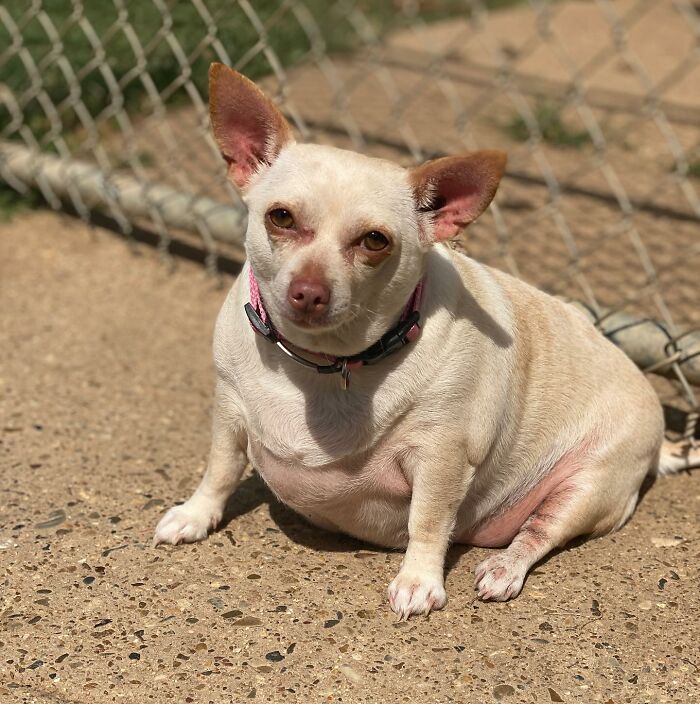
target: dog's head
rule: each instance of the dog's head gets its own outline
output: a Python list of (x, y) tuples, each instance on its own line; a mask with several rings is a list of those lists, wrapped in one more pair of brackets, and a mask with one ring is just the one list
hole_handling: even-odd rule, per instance
[(210, 70), (210, 112), (215, 139), (228, 166), (229, 177), (242, 192), (249, 211), (246, 247), (249, 260), (257, 278), (265, 305), (277, 329), (286, 339), (307, 349), (339, 355), (355, 354), (373, 343), (394, 324), (423, 273), (426, 254), (433, 243), (450, 239), (485, 210), (494, 195), (506, 163), (502, 152), (485, 151), (434, 160), (410, 170), (382, 160), (327, 146), (296, 144), (285, 118), (267, 97), (249, 80), (222, 64), (213, 64)]

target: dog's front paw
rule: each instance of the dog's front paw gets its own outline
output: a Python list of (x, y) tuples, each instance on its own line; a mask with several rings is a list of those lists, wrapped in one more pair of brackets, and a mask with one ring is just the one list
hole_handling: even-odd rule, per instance
[(483, 600), (506, 601), (517, 596), (521, 592), (525, 579), (527, 568), (523, 563), (509, 555), (507, 550), (500, 553), (493, 555), (478, 565), (475, 571), (475, 585), (479, 598)]
[(447, 599), (442, 576), (438, 575), (423, 574), (400, 571), (388, 588), (388, 596), (390, 605), (393, 611), (399, 616), (399, 620), (407, 620), (412, 614), (429, 614), (431, 610), (439, 610), (445, 606)]
[(154, 546), (163, 543), (176, 545), (184, 542), (188, 543), (204, 540), (210, 531), (216, 527), (221, 519), (222, 513), (221, 509), (201, 501), (191, 499), (182, 505), (170, 508), (161, 519), (156, 528), (153, 541)]

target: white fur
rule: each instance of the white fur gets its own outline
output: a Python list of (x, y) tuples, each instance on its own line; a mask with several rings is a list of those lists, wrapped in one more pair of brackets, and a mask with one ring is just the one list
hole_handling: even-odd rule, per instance
[[(476, 587), (483, 598), (505, 599), (518, 594), (532, 562), (577, 534), (606, 532), (620, 526), (629, 515), (642, 480), (658, 457), (663, 426), (658, 400), (640, 372), (573, 309), (504, 274), (486, 268), (443, 245), (432, 245), (432, 216), (419, 211), (408, 171), (388, 162), (329, 147), (288, 143), (271, 165), (261, 165), (244, 193), (249, 210), (247, 245), (249, 263), (228, 294), (217, 321), (213, 351), (218, 375), (212, 448), (207, 473), (191, 500), (167, 513), (156, 528), (155, 543), (200, 540), (220, 519), (225, 501), (236, 486), (249, 458), (280, 498), (317, 525), (388, 546), (407, 548), (402, 567), (389, 589), (389, 602), (401, 619), (445, 606), (442, 568), (450, 540), (470, 541), (493, 522), (495, 526), (560, 472), (562, 479), (532, 510), (507, 549), (478, 568)], [(338, 375), (322, 376), (295, 363), (253, 332), (242, 308), (249, 298), (247, 267), (253, 266), (267, 310), (282, 336), (301, 349), (347, 356), (367, 348), (394, 324), (420, 277), (427, 277), (420, 340), (376, 365), (353, 371), (349, 391), (342, 391)], [(304, 329), (290, 321), (286, 293), (292, 278), (311, 261), (321, 266), (332, 291), (328, 320), (318, 329)], [(395, 251), (377, 267), (346, 257), (348, 242), (373, 223), (392, 233)], [(314, 234), (302, 243), (281, 243), (267, 234), (264, 213), (280, 202), (302, 216)]]

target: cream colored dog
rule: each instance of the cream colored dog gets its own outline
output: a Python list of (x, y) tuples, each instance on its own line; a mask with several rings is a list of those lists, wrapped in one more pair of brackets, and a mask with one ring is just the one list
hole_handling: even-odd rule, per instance
[[(406, 552), (399, 573), (387, 589), (392, 609), (403, 618), (444, 607), (443, 564), (450, 541), (502, 549), (476, 567), (476, 589), (482, 599), (506, 600), (520, 593), (528, 569), (553, 549), (582, 534), (600, 535), (619, 528), (633, 513), (644, 476), (658, 470), (664, 426), (658, 397), (631, 361), (571, 307), (503, 273), (481, 265), (443, 244), (482, 213), (493, 197), (506, 164), (503, 153), (486, 151), (432, 161), (412, 170), (337, 148), (295, 143), (284, 117), (252, 82), (219, 63), (210, 70), (210, 104), (213, 131), (234, 183), (242, 190), (249, 209), (246, 267), (231, 289), (218, 318), (214, 343), (217, 382), (211, 454), (206, 474), (191, 499), (165, 513), (155, 532), (156, 544), (203, 540), (217, 525), (249, 459), (276, 495), (314, 524)], [(669, 459), (667, 470), (687, 464)], [(379, 338), (389, 353), (377, 349)]]

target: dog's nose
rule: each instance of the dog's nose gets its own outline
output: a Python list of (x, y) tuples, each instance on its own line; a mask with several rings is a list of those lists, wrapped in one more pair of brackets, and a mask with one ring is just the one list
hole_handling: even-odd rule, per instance
[(295, 279), (290, 284), (288, 291), (288, 300), (293, 309), (301, 313), (312, 316), (317, 316), (325, 312), (330, 300), (330, 291), (329, 287), (322, 283), (305, 279)]

